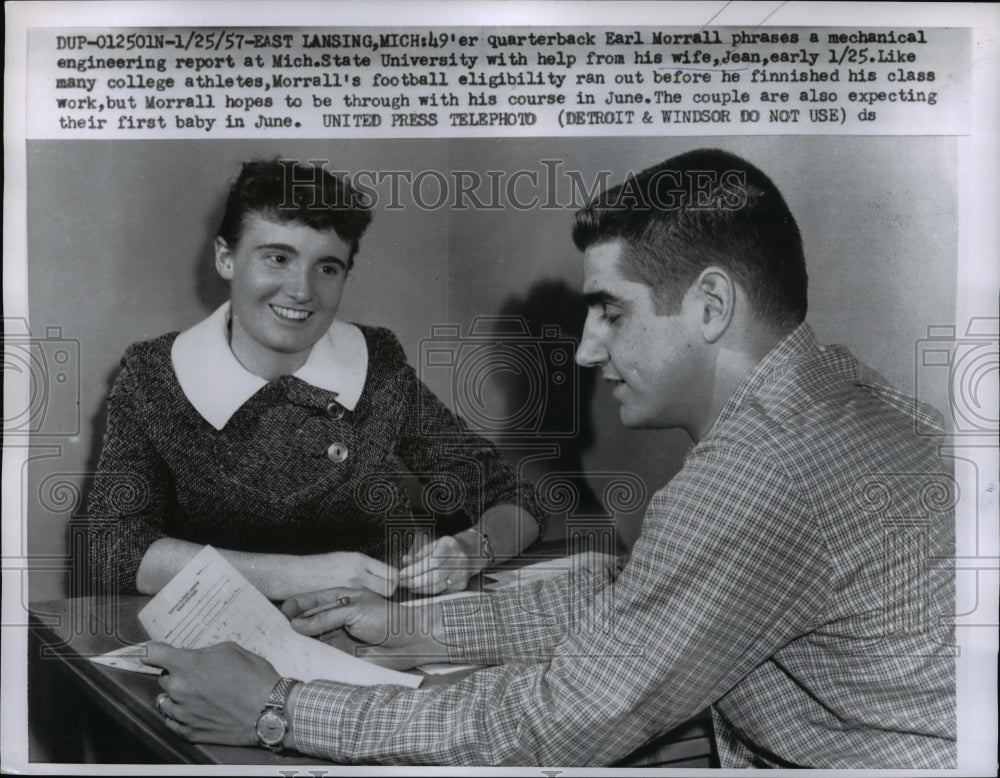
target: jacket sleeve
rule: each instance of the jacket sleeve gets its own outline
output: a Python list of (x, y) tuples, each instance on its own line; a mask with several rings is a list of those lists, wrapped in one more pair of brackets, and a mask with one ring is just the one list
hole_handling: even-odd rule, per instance
[(518, 476), (496, 445), (470, 430), (466, 422), (456, 415), (421, 381), (412, 367), (406, 363), (400, 346), (390, 332), (395, 350), (399, 353), (403, 400), (399, 453), (405, 464), (429, 486), (427, 491), (444, 512), (461, 510), (475, 522), (487, 510), (500, 504), (515, 504), (532, 516), (539, 526), (539, 540), (544, 536), (548, 518), (539, 502), (533, 485)]
[(144, 554), (154, 541), (163, 536), (164, 515), (172, 481), (169, 471), (150, 441), (137, 409), (136, 365), (130, 349), (123, 358), (121, 371), (107, 399), (107, 422), (99, 464), (88, 502), (88, 561), (90, 577), (98, 593), (136, 593), (136, 574)]

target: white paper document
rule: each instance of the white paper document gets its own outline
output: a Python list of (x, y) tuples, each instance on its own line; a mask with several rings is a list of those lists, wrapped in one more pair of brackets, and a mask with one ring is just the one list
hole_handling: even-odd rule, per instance
[(286, 617), (212, 547), (207, 545), (139, 612), (139, 619), (153, 640), (184, 648), (200, 648), (231, 640), (268, 660), (282, 676), (293, 677), (303, 680), (324, 679), (359, 685), (394, 684), (417, 687), (422, 676), (382, 668), (293, 630)]
[(147, 642), (126, 646), (89, 659), (95, 663), (113, 668), (154, 675), (159, 675), (162, 669), (149, 665), (143, 664), (139, 658), (146, 655)]

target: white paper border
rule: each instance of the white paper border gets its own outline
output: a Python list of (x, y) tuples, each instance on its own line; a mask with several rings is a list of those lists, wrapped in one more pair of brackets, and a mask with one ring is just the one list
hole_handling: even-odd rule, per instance
[[(973, 27), (972, 132), (959, 140), (959, 219), (957, 324), (966, 322), (973, 316), (996, 316), (1000, 273), (1000, 221), (996, 218), (1000, 196), (1000, 67), (998, 63), (999, 6), (987, 4), (929, 3), (498, 2), (291, 2), (212, 2), (15, 2), (6, 5), (4, 254), (4, 316), (28, 318), (25, 191), (26, 171), (24, 127), (26, 40), (27, 27), (260, 26), (378, 26), (391, 17), (393, 27), (412, 25), (457, 26), (682, 26), (686, 25), (839, 26)], [(994, 775), (996, 771), (996, 631), (981, 629), (958, 637), (964, 656), (977, 655), (980, 662), (959, 661), (959, 775)], [(2, 643), (2, 767), (5, 772), (132, 774), (136, 767), (28, 764), (25, 680), (26, 631), (5, 628)], [(27, 451), (7, 445), (3, 453), (3, 614), (19, 611), (22, 600), (20, 562), (7, 551), (21, 548), (19, 473)], [(434, 768), (426, 771), (409, 768), (329, 768), (325, 774), (543, 775), (538, 769)], [(159, 774), (246, 774), (250, 768), (155, 766)], [(992, 474), (999, 472), (996, 445), (980, 449), (979, 471)], [(621, 775), (624, 770), (566, 769), (561, 775)], [(992, 536), (979, 539), (996, 554), (998, 544), (995, 522)], [(876, 774), (921, 775), (925, 771), (876, 771)], [(25, 390), (8, 380), (4, 393)], [(679, 772), (635, 770), (636, 775)], [(864, 771), (841, 771), (847, 774), (869, 774)], [(273, 766), (260, 773), (275, 775)]]

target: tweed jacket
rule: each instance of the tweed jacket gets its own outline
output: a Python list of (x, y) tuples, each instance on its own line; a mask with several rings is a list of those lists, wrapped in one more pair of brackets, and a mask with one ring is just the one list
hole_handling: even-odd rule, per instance
[(234, 550), (299, 554), (350, 550), (395, 563), (408, 548), (415, 524), (406, 483), (420, 482), (428, 511), (466, 516), (472, 524), (487, 508), (506, 503), (517, 504), (542, 523), (542, 514), (531, 485), (520, 479), (495, 446), (473, 433), (418, 378), (394, 335), (386, 329), (335, 323), (298, 373), (267, 382), (243, 370), (224, 341), (226, 305), (211, 317), (183, 334), (172, 333), (128, 347), (107, 402), (107, 424), (99, 467), (88, 501), (90, 573), (99, 591), (134, 592), (137, 569), (146, 550), (156, 539), (167, 536)]

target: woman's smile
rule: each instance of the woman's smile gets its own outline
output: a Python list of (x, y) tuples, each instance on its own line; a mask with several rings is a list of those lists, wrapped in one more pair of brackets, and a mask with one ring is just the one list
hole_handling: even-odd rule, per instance
[(317, 230), (300, 222), (279, 222), (259, 213), (250, 213), (245, 217), (243, 230), (236, 247), (219, 238), (216, 245), (216, 266), (221, 276), (231, 281), (232, 351), (243, 366), (253, 373), (268, 380), (294, 373), (306, 360), (314, 344), (326, 334), (336, 317), (347, 277), (352, 247), (332, 230)]
[(312, 311), (299, 310), (271, 304), (271, 308), (279, 318), (292, 321), (304, 321), (312, 315)]

